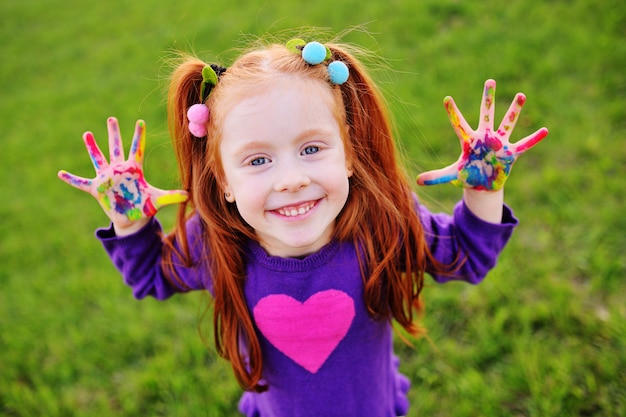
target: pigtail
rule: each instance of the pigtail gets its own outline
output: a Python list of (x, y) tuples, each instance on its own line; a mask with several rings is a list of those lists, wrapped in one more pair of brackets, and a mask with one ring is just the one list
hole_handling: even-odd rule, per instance
[(349, 133), (346, 145), (347, 157), (353, 168), (350, 199), (340, 218), (336, 229), (343, 239), (351, 237), (361, 251), (360, 260), (365, 289), (364, 295), (370, 314), (379, 318), (393, 318), (411, 334), (420, 333), (413, 319), (415, 311), (421, 311), (419, 296), (423, 287), (425, 269), (430, 256), (424, 237), (422, 226), (415, 212), (414, 202), (408, 177), (398, 162), (399, 156), (393, 137), (389, 115), (381, 94), (361, 63), (341, 47), (330, 45), (334, 58), (349, 66), (350, 76), (346, 83), (340, 86)]
[[(201, 78), (201, 71), (204, 64), (201, 60), (193, 58), (187, 58), (181, 61), (172, 75), (168, 95), (168, 125), (178, 165), (182, 188), (189, 193), (190, 199), (179, 206), (175, 232), (167, 237), (164, 258), (164, 269), (168, 278), (181, 283), (177, 276), (172, 260), (174, 255), (184, 260), (186, 268), (192, 266), (189, 250), (185, 224), (187, 220), (189, 209), (194, 207), (195, 194), (193, 184), (194, 180), (193, 159), (202, 158), (205, 150), (195, 139), (188, 130), (186, 116), (187, 108), (198, 101)], [(182, 249), (180, 254), (173, 244), (175, 239)]]
[[(250, 229), (240, 217), (235, 206), (226, 202), (222, 195), (222, 172), (219, 156), (219, 143), (211, 117), (207, 124), (207, 137), (197, 138), (189, 131), (188, 108), (202, 101), (203, 70), (208, 64), (196, 58), (187, 57), (180, 62), (173, 73), (168, 94), (168, 124), (177, 159), (182, 185), (190, 196), (189, 202), (180, 205), (175, 231), (166, 238), (164, 253), (164, 270), (169, 279), (180, 283), (173, 261), (175, 256), (183, 260), (185, 267), (208, 265), (207, 276), (211, 278), (210, 286), (213, 290), (213, 322), (215, 346), (218, 354), (230, 361), (239, 384), (246, 390), (263, 391), (267, 388), (260, 384), (262, 367), (262, 353), (244, 297), (245, 267), (244, 242), (253, 235)], [(191, 259), (185, 222), (195, 213), (199, 215), (203, 231), (201, 238), (208, 249), (205, 259)], [(212, 65), (218, 76), (224, 72), (223, 68)], [(179, 252), (174, 245), (175, 240), (181, 246)], [(204, 96), (207, 106), (212, 102)]]
[(168, 94), (168, 125), (176, 154), (182, 183), (186, 191), (192, 192), (191, 185), (193, 181), (192, 163), (191, 158), (202, 158), (206, 152), (206, 146), (191, 134), (188, 128), (187, 111), (193, 105), (201, 102), (200, 94), (202, 79), (202, 70), (207, 64), (197, 58), (187, 58), (179, 65), (173, 73)]

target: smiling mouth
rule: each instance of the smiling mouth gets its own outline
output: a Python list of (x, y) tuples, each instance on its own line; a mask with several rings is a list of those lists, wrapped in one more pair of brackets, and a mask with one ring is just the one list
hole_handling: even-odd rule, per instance
[(316, 205), (317, 201), (313, 201), (309, 202), (303, 203), (296, 206), (287, 206), (274, 210), (279, 214), (286, 217), (294, 217), (306, 214), (308, 212)]

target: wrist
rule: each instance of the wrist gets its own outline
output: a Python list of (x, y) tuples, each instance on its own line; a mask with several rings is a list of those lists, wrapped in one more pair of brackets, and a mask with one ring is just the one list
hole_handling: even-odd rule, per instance
[(132, 235), (140, 230), (149, 223), (151, 218), (141, 218), (141, 219), (124, 224), (114, 223), (113, 224), (116, 236), (121, 237)]
[(492, 223), (502, 223), (504, 197), (504, 190), (502, 189), (495, 191), (488, 191), (465, 188), (463, 197), (466, 205), (474, 215), (487, 222)]

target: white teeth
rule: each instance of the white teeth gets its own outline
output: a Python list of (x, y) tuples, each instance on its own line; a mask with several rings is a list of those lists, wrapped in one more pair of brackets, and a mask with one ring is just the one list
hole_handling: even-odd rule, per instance
[(293, 217), (306, 214), (314, 205), (314, 203), (308, 203), (304, 205), (296, 208), (297, 207), (287, 207), (278, 209), (277, 212), (282, 215), (288, 217)]

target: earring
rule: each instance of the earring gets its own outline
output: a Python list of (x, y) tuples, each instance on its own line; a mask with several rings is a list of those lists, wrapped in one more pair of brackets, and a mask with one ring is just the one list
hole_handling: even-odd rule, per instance
[(235, 201), (235, 196), (231, 189), (226, 185), (224, 185), (222, 189), (224, 198), (228, 203), (234, 203)]

